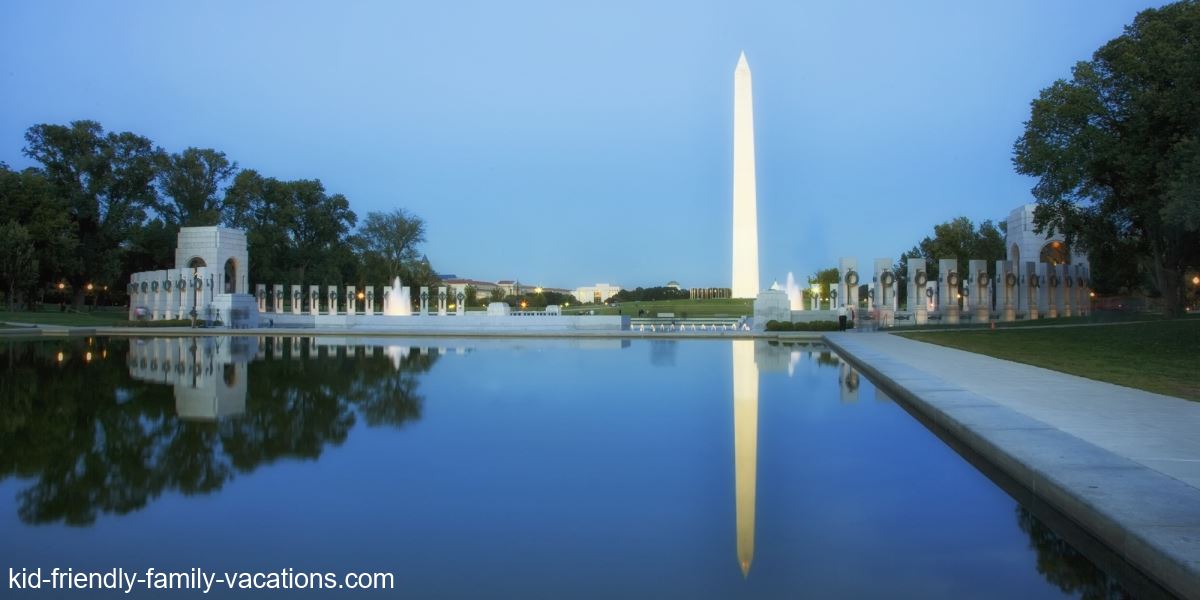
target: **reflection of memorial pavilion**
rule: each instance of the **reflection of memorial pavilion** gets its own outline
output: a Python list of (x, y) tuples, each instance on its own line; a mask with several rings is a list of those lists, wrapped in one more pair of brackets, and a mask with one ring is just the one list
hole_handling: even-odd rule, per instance
[(185, 419), (210, 420), (243, 413), (247, 389), (247, 364), (252, 356), (252, 343), (244, 338), (208, 337), (136, 339), (131, 342), (128, 361), (131, 376), (138, 380), (173, 386), (178, 416)]

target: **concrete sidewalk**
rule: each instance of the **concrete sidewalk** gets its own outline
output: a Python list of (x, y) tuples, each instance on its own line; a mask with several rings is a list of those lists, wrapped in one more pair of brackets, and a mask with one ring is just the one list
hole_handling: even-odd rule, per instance
[(890, 335), (890, 334), (826, 334), (826, 341), (898, 400), (911, 406), (1064, 515), (1168, 590), (1185, 598), (1200, 598), (1200, 404)]

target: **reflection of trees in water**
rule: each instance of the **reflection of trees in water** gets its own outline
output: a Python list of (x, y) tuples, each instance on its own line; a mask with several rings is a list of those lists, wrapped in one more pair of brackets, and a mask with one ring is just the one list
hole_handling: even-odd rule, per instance
[[(128, 340), (70, 340), (56, 343), (19, 342), (0, 345), (0, 477), (32, 478), (32, 485), (18, 493), (19, 517), (26, 523), (64, 522), (74, 525), (90, 525), (100, 513), (124, 514), (141, 508), (165, 491), (199, 494), (215, 492), (237, 472), (247, 472), (280, 458), (317, 458), (327, 444), (341, 444), (360, 414), (368, 426), (397, 426), (420, 417), (422, 399), (418, 393), (418, 374), (430, 369), (437, 356), (409, 350), (396, 368), (391, 358), (378, 351), (347, 356), (257, 361), (248, 367), (248, 394), (244, 413), (214, 422), (185, 421), (176, 417), (172, 387), (132, 380), (124, 364)], [(84, 356), (89, 349), (94, 359), (85, 363)]]
[(1024, 507), (1017, 506), (1018, 527), (1029, 536), (1031, 547), (1037, 551), (1037, 571), (1049, 582), (1057, 586), (1064, 592), (1085, 599), (1110, 599), (1131, 597), (1118, 583), (1045, 525)]

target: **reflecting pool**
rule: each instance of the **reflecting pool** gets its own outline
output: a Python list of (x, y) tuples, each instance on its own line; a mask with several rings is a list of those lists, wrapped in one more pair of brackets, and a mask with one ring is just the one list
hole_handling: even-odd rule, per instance
[[(415, 597), (943, 597), (1124, 597), (1132, 587), (1109, 563), (1078, 551), (1034, 506), (1024, 506), (826, 347), (747, 340), (446, 340), (203, 337), (0, 341), (0, 567), (22, 569), (227, 571), (382, 572), (394, 574), (394, 589), (374, 593)], [(5, 597), (53, 597), (45, 591), (3, 589)]]

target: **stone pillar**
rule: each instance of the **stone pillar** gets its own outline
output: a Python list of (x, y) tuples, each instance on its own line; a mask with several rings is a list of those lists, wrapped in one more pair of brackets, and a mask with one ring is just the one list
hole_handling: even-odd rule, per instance
[(438, 316), (447, 316), (447, 287), (442, 286), (438, 288), (437, 303), (437, 312)]
[(907, 309), (912, 313), (914, 323), (918, 325), (925, 324), (927, 320), (926, 287), (928, 283), (928, 277), (926, 271), (925, 258), (907, 258)]
[(370, 285), (365, 288), (365, 314), (370, 315), (375, 314), (375, 286)]
[(423, 285), (420, 289), (420, 294), (419, 298), (420, 300), (419, 307), (420, 315), (424, 316), (428, 315), (429, 301), (429, 288)]
[[(860, 277), (857, 272), (857, 262), (856, 258), (850, 257), (841, 257), (839, 260), (839, 277), (838, 281), (836, 302), (837, 306), (846, 306), (857, 307), (858, 297), (858, 289)], [(849, 283), (852, 278), (854, 283)]]
[(958, 271), (957, 258), (941, 258), (939, 262), (939, 286), (941, 290), (939, 305), (945, 324), (955, 324), (959, 322), (960, 290), (962, 276)]
[(465, 305), (466, 297), (464, 288), (457, 288), (455, 296), (455, 313), (458, 317), (464, 315), (465, 311)]
[(1016, 302), (1019, 277), (1012, 267), (1013, 263), (1004, 260), (1000, 260), (995, 263), (997, 276), (995, 277), (997, 310), (1001, 320), (1007, 322), (1016, 321)]
[(346, 315), (354, 315), (357, 311), (357, 306), (356, 287), (351, 285), (352, 286), (345, 286)]
[(303, 293), (302, 285), (290, 285), (290, 293), (289, 297), (291, 304), (291, 314), (296, 315), (300, 315), (302, 311)]
[(1062, 283), (1059, 275), (1055, 266), (1048, 264), (1044, 264), (1046, 275), (1047, 273), (1046, 282), (1047, 314), (1048, 318), (1057, 318), (1060, 313), (1060, 299)]
[(321, 297), (319, 285), (309, 285), (308, 290), (307, 299), (309, 303), (309, 314), (315, 316), (320, 314)]
[(1062, 288), (1060, 289), (1062, 300), (1062, 307), (1061, 316), (1066, 317), (1071, 317), (1074, 313), (1074, 281), (1071, 266), (1067, 264), (1056, 265), (1062, 284)]
[(1038, 294), (1042, 283), (1037, 271), (1037, 264), (1032, 261), (1025, 261), (1024, 266), (1023, 289), (1025, 304), (1026, 318), (1030, 320), (1035, 320), (1039, 318), (1039, 307)]
[(877, 258), (874, 262), (872, 281), (873, 288), (875, 292), (873, 307), (876, 311), (879, 325), (884, 326), (890, 326), (894, 324), (894, 315), (893, 311), (897, 281), (896, 275), (893, 271), (894, 266), (891, 259), (885, 258)]
[(1090, 269), (1089, 265), (1081, 264), (1078, 267), (1079, 279), (1078, 281), (1082, 300), (1079, 305), (1081, 308), (1081, 314), (1088, 315), (1092, 314), (1092, 290), (1090, 286)]
[(338, 314), (338, 310), (337, 303), (338, 295), (336, 286), (326, 286), (326, 307), (327, 305), (326, 313), (330, 315), (334, 315)]
[(266, 313), (266, 288), (265, 284), (256, 284), (255, 291), (259, 313)]
[(396, 301), (398, 292), (393, 290), (392, 286), (384, 286), (382, 293), (382, 304), (383, 314), (387, 315), (392, 313), (390, 308), (392, 302)]
[(988, 295), (990, 291), (990, 278), (987, 272), (987, 260), (969, 260), (969, 267), (971, 282), (970, 290), (974, 312), (974, 322), (981, 323), (987, 323), (990, 319), (990, 301)]

